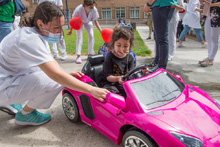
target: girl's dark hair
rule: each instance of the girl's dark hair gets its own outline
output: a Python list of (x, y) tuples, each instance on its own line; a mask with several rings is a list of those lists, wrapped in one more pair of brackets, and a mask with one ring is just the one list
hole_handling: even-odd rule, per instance
[(38, 29), (39, 29), (37, 24), (37, 20), (39, 19), (45, 24), (49, 24), (47, 23), (52, 21), (54, 17), (60, 17), (64, 15), (64, 12), (59, 8), (61, 7), (59, 7), (53, 3), (46, 1), (44, 2), (39, 4), (36, 9), (34, 13), (33, 18), (32, 16), (28, 17), (26, 21), (23, 21), (26, 23), (21, 25), (22, 26), (34, 27)]
[(114, 30), (112, 37), (112, 40), (108, 43), (108, 47), (111, 49), (115, 48), (114, 47), (114, 43), (121, 38), (125, 39), (126, 40), (130, 40), (130, 46), (134, 46), (133, 45), (134, 38), (133, 31), (130, 30), (125, 27), (116, 27)]
[(84, 6), (90, 6), (97, 3), (96, 2), (95, 0), (84, 0), (83, 5)]

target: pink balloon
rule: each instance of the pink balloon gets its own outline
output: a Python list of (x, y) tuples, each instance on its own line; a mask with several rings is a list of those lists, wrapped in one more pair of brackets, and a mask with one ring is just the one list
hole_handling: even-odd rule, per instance
[(106, 43), (110, 42), (112, 38), (113, 30), (108, 28), (105, 28), (101, 31), (101, 35), (105, 43)]
[(81, 28), (82, 22), (81, 18), (79, 17), (73, 17), (69, 22), (70, 25), (73, 29), (78, 30)]

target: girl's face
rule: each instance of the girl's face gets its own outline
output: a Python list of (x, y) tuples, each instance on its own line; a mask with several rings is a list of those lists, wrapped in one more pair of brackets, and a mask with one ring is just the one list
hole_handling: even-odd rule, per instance
[(115, 41), (114, 45), (114, 49), (113, 54), (118, 57), (121, 58), (125, 57), (128, 53), (130, 49), (130, 40), (126, 40), (122, 38), (118, 39), (117, 41)]

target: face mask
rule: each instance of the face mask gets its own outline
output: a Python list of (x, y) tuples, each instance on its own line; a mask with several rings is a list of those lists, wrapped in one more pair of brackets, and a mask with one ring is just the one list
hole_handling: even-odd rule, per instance
[(89, 12), (92, 13), (93, 13), (94, 9), (89, 9)]
[(61, 37), (61, 33), (57, 33), (55, 34), (48, 31), (46, 30), (42, 30), (47, 32), (50, 34), (47, 36), (43, 36), (43, 38), (47, 41), (51, 43), (55, 43), (59, 41)]

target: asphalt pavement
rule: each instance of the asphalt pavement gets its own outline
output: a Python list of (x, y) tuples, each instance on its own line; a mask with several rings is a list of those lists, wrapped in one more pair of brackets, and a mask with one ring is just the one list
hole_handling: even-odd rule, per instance
[[(107, 138), (95, 130), (83, 123), (79, 123), (75, 124), (70, 122), (66, 117), (62, 109), (62, 97), (61, 92), (57, 98), (54, 102), (50, 109), (46, 110), (39, 110), (42, 112), (51, 113), (53, 119), (48, 123), (42, 126), (33, 127), (33, 126), (24, 127), (15, 125), (14, 122), (14, 117), (6, 114), (0, 111), (0, 147), (38, 146), (45, 147), (49, 146), (58, 147), (64, 147), (68, 146), (75, 147), (116, 147), (116, 145)], [(168, 65), (167, 70), (174, 74), (179, 74), (183, 79), (185, 83), (197, 86), (205, 91), (209, 94), (214, 98), (220, 100), (220, 53), (217, 54), (215, 60), (214, 65), (209, 67), (201, 67), (198, 63), (198, 61), (206, 57), (207, 57), (207, 48), (202, 48), (198, 41), (186, 38), (186, 41), (183, 42), (185, 46), (181, 48), (177, 48), (175, 58), (171, 61), (169, 61)], [(87, 57), (85, 56), (82, 57), (83, 61), (82, 64), (75, 64), (75, 60), (76, 56), (68, 56), (68, 58), (66, 61), (62, 61), (58, 58), (57, 60), (63, 69), (67, 72), (77, 71), (81, 71), (82, 67), (86, 61)], [(145, 43), (153, 52), (154, 48), (154, 40), (145, 40), (148, 36), (148, 26), (137, 26), (137, 29)], [(151, 56), (146, 57), (137, 57), (137, 65), (149, 63), (153, 60)], [(108, 26), (106, 25), (101, 28), (110, 27), (114, 26)]]

